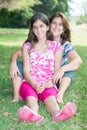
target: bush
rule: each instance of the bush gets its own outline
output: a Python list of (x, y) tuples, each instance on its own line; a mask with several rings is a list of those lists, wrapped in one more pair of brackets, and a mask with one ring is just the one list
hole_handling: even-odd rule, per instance
[(6, 9), (1, 9), (0, 12), (0, 27), (8, 27), (9, 25), (8, 26), (9, 22), (8, 20), (10, 12)]
[(32, 10), (28, 8), (26, 8), (24, 9), (18, 10), (18, 9), (10, 11), (9, 11), (6, 9), (4, 9), (0, 10), (0, 27), (16, 28), (24, 28), (28, 27), (28, 22), (30, 18), (33, 14)]

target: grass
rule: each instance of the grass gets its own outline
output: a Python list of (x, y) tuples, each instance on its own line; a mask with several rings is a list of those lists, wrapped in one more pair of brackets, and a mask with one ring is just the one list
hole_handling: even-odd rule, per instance
[(23, 43), (25, 39), (27, 39), (28, 30), (26, 29), (7, 29), (3, 28), (5, 29), (0, 28), (0, 45), (14, 46), (18, 46), (23, 44), (21, 43)]
[[(87, 57), (87, 50), (86, 41), (87, 31), (85, 30), (81, 31), (80, 29), (78, 30), (73, 30), (72, 35), (73, 33), (73, 39), (74, 45), (77, 51), (81, 57), (83, 61), (83, 63), (82, 65), (76, 72), (75, 78), (73, 82), (70, 86), (68, 90), (66, 92), (64, 96), (64, 100), (66, 104), (67, 101), (74, 101), (76, 104), (78, 108), (78, 111), (76, 116), (64, 122), (52, 122), (49, 114), (46, 110), (45, 106), (43, 103), (39, 103), (40, 105), (40, 112), (45, 118), (44, 122), (43, 122), (40, 124), (29, 123), (21, 122), (18, 119), (17, 112), (19, 108), (20, 107), (24, 105), (24, 103), (25, 102), (21, 101), (17, 103), (11, 103), (12, 95), (13, 93), (12, 86), (9, 74), (10, 57), (12, 53), (20, 47), (27, 37), (27, 34), (28, 30), (24, 29), (2, 29), (1, 27), (0, 32), (0, 130), (86, 130), (87, 128), (87, 106), (86, 108), (87, 102), (87, 65), (86, 61)], [(61, 109), (63, 106), (64, 105), (60, 105)]]

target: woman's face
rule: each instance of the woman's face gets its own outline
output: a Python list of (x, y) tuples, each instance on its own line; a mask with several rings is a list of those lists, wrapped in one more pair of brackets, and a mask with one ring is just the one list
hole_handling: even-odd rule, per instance
[(47, 25), (40, 20), (36, 20), (38, 21), (34, 22), (33, 26), (32, 30), (33, 28), (33, 33), (35, 34), (38, 39), (39, 40), (43, 38), (46, 38), (46, 34), (49, 28)]
[(56, 17), (52, 20), (51, 25), (51, 27), (50, 28), (52, 33), (54, 37), (59, 37), (64, 31), (64, 29), (61, 17)]

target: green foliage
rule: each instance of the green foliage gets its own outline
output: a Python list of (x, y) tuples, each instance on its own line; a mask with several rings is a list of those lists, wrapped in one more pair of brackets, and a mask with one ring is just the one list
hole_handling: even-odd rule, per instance
[(9, 13), (7, 9), (1, 9), (0, 12), (0, 27), (8, 27), (8, 20), (10, 12)]
[(80, 16), (76, 22), (77, 25), (85, 23), (86, 25), (87, 23), (87, 15), (83, 16)]
[(52, 1), (48, 0), (49, 1), (45, 0), (41, 0), (41, 4), (33, 6), (32, 9), (36, 12), (42, 12), (48, 15), (48, 16), (57, 11), (60, 11), (64, 13), (67, 13), (69, 9), (68, 2), (69, 1), (71, 0), (61, 0), (63, 1), (59, 0), (50, 0)]
[(40, 3), (39, 0), (0, 0), (0, 9), (4, 9), (3, 8), (11, 10), (16, 9), (20, 9), (29, 7), (30, 9), (33, 5), (34, 7), (34, 4), (39, 4)]
[(13, 28), (11, 27), (16, 28), (21, 28), (22, 27), (23, 28), (28, 27), (28, 21), (32, 15), (33, 11), (29, 8), (24, 8), (20, 10), (17, 9), (9, 11), (6, 9), (1, 9), (0, 12), (0, 27), (6, 27)]
[(49, 1), (45, 0), (23, 0), (19, 1), (15, 0), (17, 1), (13, 0), (14, 1), (8, 0), (8, 2), (4, 0), (2, 3), (3, 4), (2, 7), (4, 8), (0, 9), (0, 27), (8, 27), (12, 28), (10, 27), (17, 28), (24, 28), (28, 27), (28, 22), (32, 15), (37, 12), (42, 12), (46, 14), (48, 16), (57, 11), (60, 11), (64, 13), (68, 13), (69, 8), (68, 3), (68, 1), (72, 1), (70, 0), (47, 0)]
[[(10, 25), (9, 23), (10, 27), (22, 28), (21, 27), (23, 28), (28, 27), (28, 21), (32, 14), (31, 11), (31, 9), (27, 8), (24, 9), (11, 11), (9, 16), (10, 18)], [(29, 14), (29, 12), (30, 12), (30, 13)]]
[(60, 11), (64, 13), (67, 13), (69, 9), (68, 5), (68, 1), (64, 0), (60, 1), (62, 0), (58, 0), (58, 3), (55, 8), (53, 12)]

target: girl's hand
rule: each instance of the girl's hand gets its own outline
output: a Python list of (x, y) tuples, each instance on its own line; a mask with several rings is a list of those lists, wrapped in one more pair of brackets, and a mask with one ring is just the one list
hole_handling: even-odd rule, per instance
[(50, 88), (54, 86), (53, 85), (52, 80), (50, 80), (48, 81), (42, 85), (46, 88)]
[(49, 88), (53, 87), (53, 85), (52, 80), (50, 80), (45, 83), (39, 84), (35, 84), (34, 87), (36, 89), (37, 93), (41, 93), (46, 89), (44, 88)]
[(17, 77), (19, 74), (20, 76), (20, 73), (18, 67), (15, 63), (12, 63), (10, 67), (10, 77), (13, 79)]
[(35, 88), (38, 94), (42, 93), (45, 89), (45, 86), (42, 84), (37, 84), (36, 83)]

